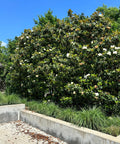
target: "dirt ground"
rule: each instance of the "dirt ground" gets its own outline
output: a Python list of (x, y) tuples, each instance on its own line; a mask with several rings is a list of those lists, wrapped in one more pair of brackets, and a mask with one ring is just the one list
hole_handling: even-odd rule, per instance
[(13, 122), (0, 124), (0, 144), (67, 144), (67, 143), (62, 141), (58, 138), (52, 137), (54, 136), (49, 135), (42, 131), (27, 124), (22, 122), (23, 121), (15, 121), (17, 122)]

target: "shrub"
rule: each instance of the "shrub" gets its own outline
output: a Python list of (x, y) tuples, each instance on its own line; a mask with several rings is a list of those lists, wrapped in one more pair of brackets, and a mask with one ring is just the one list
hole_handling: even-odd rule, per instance
[(35, 27), (31, 30), (24, 30), (24, 32), (18, 39), (18, 44), (15, 51), (15, 54), (12, 55), (12, 60), (13, 64), (10, 71), (7, 76), (7, 84), (11, 92), (15, 92), (20, 94), (23, 96), (43, 100), (47, 100), (49, 99), (57, 103), (60, 103), (64, 106), (75, 106), (78, 110), (82, 107), (87, 107), (95, 105), (103, 107), (108, 114), (112, 111), (114, 106), (119, 105), (119, 86), (120, 82), (119, 77), (120, 67), (119, 63), (120, 55), (120, 47), (118, 47), (119, 39), (119, 33), (111, 31), (111, 24), (108, 18), (101, 17), (96, 11), (90, 18), (85, 18), (81, 20), (79, 16), (69, 11), (69, 21), (57, 20), (57, 23), (53, 24), (48, 23), (44, 26), (39, 26)]

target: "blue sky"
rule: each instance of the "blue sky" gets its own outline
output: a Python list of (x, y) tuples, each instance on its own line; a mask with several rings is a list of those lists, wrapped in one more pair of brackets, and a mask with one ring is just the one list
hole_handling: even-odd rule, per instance
[(39, 15), (44, 15), (50, 8), (53, 12), (53, 15), (55, 15), (59, 18), (61, 19), (67, 16), (67, 13), (68, 9), (72, 9), (74, 13), (79, 14), (83, 12), (87, 17), (88, 14), (88, 16), (92, 14), (98, 7), (103, 5), (104, 4), (108, 6), (109, 7), (118, 7), (119, 9), (120, 4), (120, 0), (1, 0), (0, 14), (1, 21), (0, 22), (0, 41), (2, 41), (4, 46), (7, 41), (8, 43), (7, 39), (14, 39), (15, 36), (19, 36), (24, 30), (30, 28), (31, 30), (34, 25), (35, 25), (33, 19), (37, 19), (38, 14)]

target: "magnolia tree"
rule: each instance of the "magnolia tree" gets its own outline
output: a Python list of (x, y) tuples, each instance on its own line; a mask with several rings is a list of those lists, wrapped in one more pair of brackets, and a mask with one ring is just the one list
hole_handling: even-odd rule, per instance
[(35, 27), (31, 30), (29, 29), (24, 31), (24, 32), (18, 39), (18, 43), (15, 52), (12, 56), (12, 60), (13, 64), (9, 73), (7, 77), (7, 81), (9, 88), (10, 92), (16, 92), (22, 95), (31, 98), (42, 99), (53, 101), (62, 105), (63, 106), (74, 106), (79, 109), (84, 106), (88, 107), (93, 105), (102, 106), (108, 112), (109, 112), (119, 106), (119, 89), (120, 79), (119, 75), (120, 71), (120, 47), (118, 47), (119, 40), (120, 40), (118, 32), (111, 32), (111, 24), (109, 20), (103, 16), (96, 12), (92, 16), (88, 18), (80, 19), (79, 15), (73, 14), (71, 10), (67, 13), (69, 14), (68, 21), (59, 20), (54, 24), (47, 23), (45, 26), (39, 26)]

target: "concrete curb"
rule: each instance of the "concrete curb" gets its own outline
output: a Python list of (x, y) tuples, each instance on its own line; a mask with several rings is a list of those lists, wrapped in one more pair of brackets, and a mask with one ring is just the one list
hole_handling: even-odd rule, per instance
[(20, 120), (24, 121), (25, 122), (46, 132), (63, 140), (69, 143), (70, 144), (120, 144), (120, 139), (116, 137), (112, 136), (99, 132), (85, 128), (82, 127), (80, 128), (71, 124), (72, 123), (64, 122), (64, 121), (53, 118), (40, 114), (26, 110), (22, 110), (20, 113)]
[(10, 105), (0, 106), (0, 123), (10, 122), (11, 121), (15, 121), (20, 119), (20, 111), (24, 109), (25, 109), (25, 104), (19, 104), (15, 105)]

